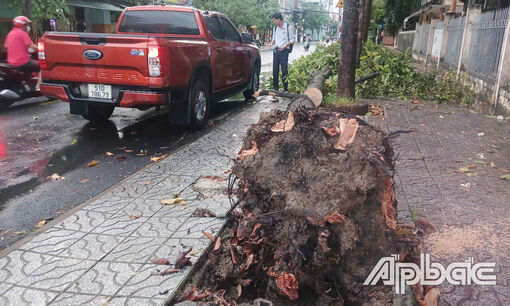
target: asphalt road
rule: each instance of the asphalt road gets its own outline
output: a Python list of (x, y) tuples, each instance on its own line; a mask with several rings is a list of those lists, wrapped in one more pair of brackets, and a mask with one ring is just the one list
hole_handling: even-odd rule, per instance
[[(191, 132), (182, 127), (168, 125), (166, 110), (156, 111), (152, 109), (145, 111), (117, 108), (109, 121), (105, 124), (98, 125), (90, 123), (81, 117), (69, 114), (68, 103), (57, 101), (49, 101), (38, 99), (31, 99), (13, 104), (9, 109), (0, 112), (0, 249), (5, 248), (35, 229), (38, 222), (45, 219), (49, 220), (93, 197), (151, 163), (150, 158), (172, 153), (180, 147), (197, 139), (215, 128), (214, 124), (199, 132)], [(248, 104), (239, 95), (217, 105), (213, 111), (211, 122), (227, 120), (230, 113), (240, 111)], [(263, 73), (271, 72), (272, 52), (266, 49), (261, 51)], [(310, 53), (304, 51), (302, 44), (297, 44), (290, 56), (290, 61)], [(94, 160), (99, 163), (91, 168), (87, 165)], [(61, 179), (49, 178), (54, 174)]]

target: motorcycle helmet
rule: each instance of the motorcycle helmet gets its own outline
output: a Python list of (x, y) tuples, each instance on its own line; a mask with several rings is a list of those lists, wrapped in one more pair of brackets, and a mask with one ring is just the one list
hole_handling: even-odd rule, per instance
[(22, 28), (26, 26), (33, 21), (24, 16), (18, 16), (13, 19), (13, 23), (14, 27)]

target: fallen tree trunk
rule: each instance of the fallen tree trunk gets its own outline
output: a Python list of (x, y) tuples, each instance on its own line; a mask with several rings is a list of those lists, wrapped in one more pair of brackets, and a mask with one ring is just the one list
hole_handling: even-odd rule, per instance
[[(326, 80), (328, 79), (332, 72), (328, 70), (323, 70), (315, 75), (310, 81), (307, 88), (303, 94), (295, 94), (284, 92), (272, 91), (263, 89), (256, 92), (253, 96), (256, 97), (268, 95), (281, 97), (291, 99), (293, 100), (289, 106), (289, 109), (294, 109), (299, 106), (307, 108), (311, 108), (318, 107), (322, 102), (323, 95), (322, 94), (322, 89)], [(374, 78), (380, 75), (380, 72), (375, 72), (370, 74), (363, 76), (359, 78), (355, 81), (356, 84), (361, 83)]]
[(322, 93), (322, 89), (326, 80), (328, 79), (331, 74), (331, 70), (325, 69), (319, 72), (312, 77), (306, 89), (302, 95), (296, 94), (292, 94), (284, 92), (278, 92), (266, 90), (260, 90), (254, 94), (254, 97), (262, 96), (267, 95), (283, 97), (292, 99), (292, 101), (289, 105), (288, 110), (296, 109), (298, 107), (310, 108), (314, 108), (320, 105), (323, 97)]

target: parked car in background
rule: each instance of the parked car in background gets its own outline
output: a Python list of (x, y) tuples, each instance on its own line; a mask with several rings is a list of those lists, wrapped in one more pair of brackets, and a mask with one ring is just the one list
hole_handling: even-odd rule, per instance
[(250, 34), (241, 35), (227, 17), (217, 12), (209, 12), (183, 6), (139, 6), (125, 9), (119, 19), (115, 34), (46, 32), (39, 42), (39, 57), (41, 65), (43, 82), (40, 89), (43, 94), (69, 102), (71, 114), (78, 114), (91, 121), (108, 120), (115, 107), (137, 108), (143, 110), (152, 107), (169, 106), (170, 119), (173, 123), (190, 125), (194, 128), (201, 128), (206, 124), (212, 104), (242, 91), (247, 99), (258, 89), (261, 62), (258, 48), (254, 45)]

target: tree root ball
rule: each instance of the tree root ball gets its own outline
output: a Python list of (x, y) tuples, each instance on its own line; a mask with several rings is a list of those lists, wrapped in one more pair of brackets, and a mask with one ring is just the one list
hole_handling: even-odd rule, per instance
[(389, 286), (362, 286), (364, 281), (381, 258), (395, 253), (396, 202), (394, 197), (392, 151), (383, 132), (356, 118), (359, 125), (354, 141), (344, 151), (333, 148), (340, 135), (325, 132), (336, 130), (341, 119), (349, 116), (330, 109), (317, 108), (312, 110), (298, 109), (294, 111), (295, 126), (287, 132), (272, 132), (271, 128), (278, 122), (289, 117), (287, 112), (277, 110), (262, 115), (258, 123), (249, 129), (244, 139), (243, 150), (251, 150), (255, 142), (258, 152), (237, 158), (232, 172), (239, 180), (238, 195), (241, 201), (232, 214), (230, 227), (223, 237), (221, 249), (215, 253), (210, 252), (197, 283), (199, 290), (212, 293), (203, 301), (232, 304), (250, 303), (259, 297), (279, 305), (336, 305), (391, 304), (393, 295)]

